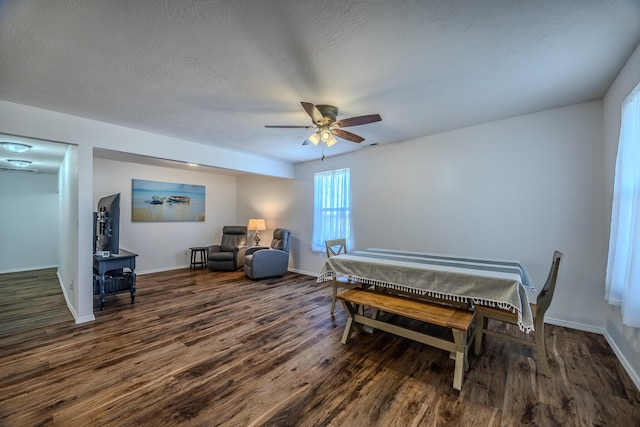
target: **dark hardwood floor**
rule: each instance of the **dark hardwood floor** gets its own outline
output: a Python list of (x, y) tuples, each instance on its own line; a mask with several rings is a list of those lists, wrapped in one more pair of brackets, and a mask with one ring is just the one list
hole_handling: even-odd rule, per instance
[(460, 393), (452, 388), (454, 362), (445, 352), (381, 332), (357, 335), (347, 346), (339, 343), (346, 317), (340, 306), (333, 317), (329, 314), (331, 290), (329, 284), (318, 285), (314, 278), (290, 272), (285, 277), (250, 282), (242, 272), (220, 273), (183, 270), (139, 276), (136, 303), (131, 305), (128, 293), (107, 297), (105, 311), (96, 312), (96, 321), (76, 326), (66, 307), (53, 269), (0, 275), (0, 426), (219, 426), (521, 426), (640, 426), (640, 394), (601, 335), (547, 325), (546, 332), (552, 378), (538, 374), (534, 350), (487, 336), (481, 357), (470, 356), (470, 366)]

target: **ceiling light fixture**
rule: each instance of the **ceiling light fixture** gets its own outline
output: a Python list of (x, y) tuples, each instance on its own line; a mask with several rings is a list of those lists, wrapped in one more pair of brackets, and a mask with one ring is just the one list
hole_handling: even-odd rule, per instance
[(326, 127), (321, 128), (319, 132), (320, 139), (327, 144), (328, 148), (334, 145), (337, 141), (335, 137), (328, 126), (324, 126)]
[(31, 161), (23, 160), (11, 159), (6, 160), (12, 165), (15, 167), (18, 167), (23, 168), (28, 166), (32, 163)]
[(317, 145), (319, 143), (320, 139), (320, 137), (319, 132), (316, 132), (308, 137), (308, 141), (312, 143), (313, 145)]
[(22, 153), (27, 151), (32, 148), (32, 146), (25, 144), (18, 143), (12, 142), (2, 142), (1, 145), (7, 150), (16, 153)]
[(333, 134), (332, 127), (331, 125), (325, 125), (321, 127), (317, 132), (309, 136), (305, 142), (306, 145), (309, 142), (317, 146), (320, 142), (324, 142), (329, 147), (330, 147), (337, 143), (337, 140)]

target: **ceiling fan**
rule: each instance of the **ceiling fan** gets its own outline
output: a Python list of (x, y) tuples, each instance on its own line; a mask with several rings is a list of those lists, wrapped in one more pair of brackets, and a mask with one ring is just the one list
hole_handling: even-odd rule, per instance
[(340, 120), (336, 120), (338, 108), (331, 105), (316, 105), (306, 102), (301, 102), (302, 106), (312, 119), (314, 126), (280, 125), (266, 125), (265, 128), (294, 128), (319, 129), (303, 142), (303, 145), (312, 144), (317, 145), (320, 141), (324, 142), (330, 147), (337, 142), (335, 136), (354, 142), (359, 143), (365, 140), (365, 139), (353, 133), (344, 130), (341, 128), (361, 125), (381, 121), (380, 114), (374, 114), (349, 118)]

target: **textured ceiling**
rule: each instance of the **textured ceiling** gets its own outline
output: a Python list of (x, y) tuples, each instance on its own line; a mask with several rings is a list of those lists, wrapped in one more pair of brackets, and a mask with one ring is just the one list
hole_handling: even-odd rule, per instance
[(352, 0), (221, 0), (217, 1), (123, 0), (0, 0), (0, 99), (148, 131), (205, 144), (258, 154), (295, 163), (320, 158), (321, 148), (301, 145), (311, 131), (303, 129), (264, 129), (265, 124), (311, 125), (299, 101), (338, 106), (338, 119), (379, 112), (382, 122), (347, 129), (367, 139), (360, 145), (341, 139), (334, 147), (323, 149), (326, 155), (339, 154), (371, 144), (387, 144), (475, 124), (601, 98), (640, 39), (640, 0), (587, 1), (525, 0), (356, 1)]

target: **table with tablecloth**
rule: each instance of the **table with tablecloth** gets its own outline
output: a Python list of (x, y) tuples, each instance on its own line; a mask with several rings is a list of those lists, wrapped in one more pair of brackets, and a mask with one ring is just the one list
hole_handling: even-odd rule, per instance
[(419, 297), (423, 296), (454, 302), (468, 303), (471, 307), (475, 305), (483, 305), (511, 311), (518, 314), (518, 325), (522, 331), (529, 332), (534, 329), (533, 318), (529, 303), (527, 292), (536, 292), (531, 280), (522, 262), (512, 260), (505, 260), (372, 248), (328, 258), (321, 270), (317, 282), (324, 282), (343, 277), (360, 283), (402, 292)]

